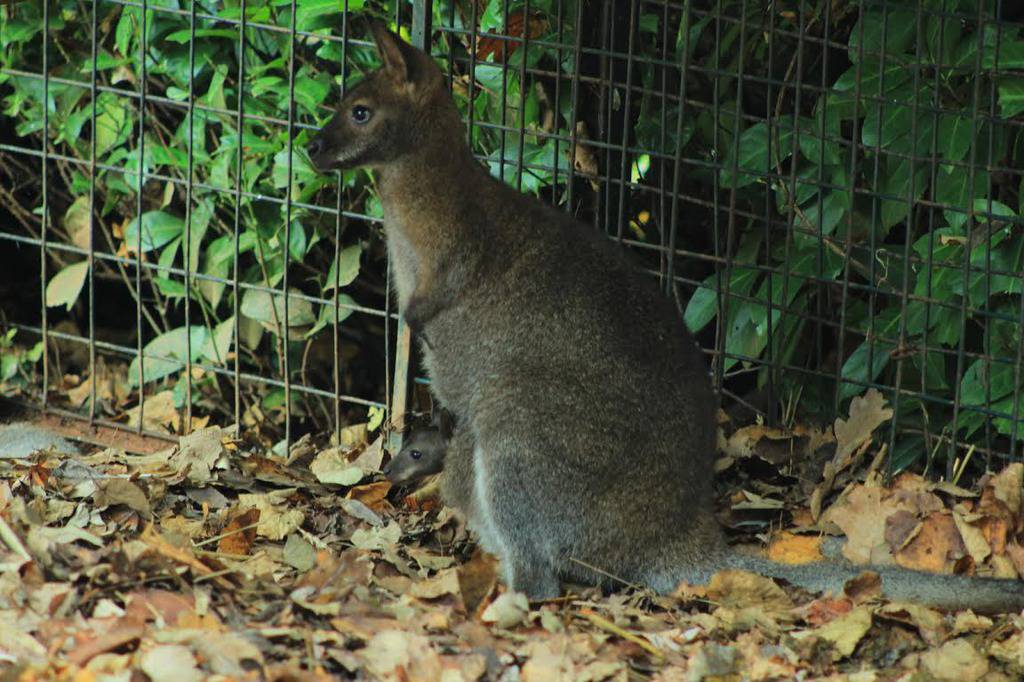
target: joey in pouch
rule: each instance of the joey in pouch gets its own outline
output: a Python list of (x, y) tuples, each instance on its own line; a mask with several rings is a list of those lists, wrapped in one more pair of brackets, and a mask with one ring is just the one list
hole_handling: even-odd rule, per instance
[(399, 485), (409, 483), (442, 471), (445, 457), (451, 435), (451, 421), (443, 410), (429, 427), (415, 428), (407, 437), (398, 453), (394, 455), (382, 471), (392, 483)]
[[(463, 510), (485, 548), (498, 554), (507, 585), (536, 599), (558, 596), (561, 578), (596, 584), (616, 579), (667, 593), (681, 581), (703, 582), (721, 568), (742, 568), (782, 578), (814, 590), (839, 590), (858, 570), (840, 563), (787, 566), (729, 551), (713, 514), (712, 484), (717, 400), (701, 353), (670, 300), (610, 240), (561, 211), (499, 182), (474, 158), (442, 72), (428, 56), (377, 24), (372, 31), (383, 65), (347, 92), (334, 117), (309, 144), (310, 157), (321, 171), (367, 166), (375, 172), (383, 210), (389, 260), (400, 308), (415, 332), (430, 341), (420, 345), (436, 398), (455, 415), (457, 426), (445, 458), (441, 490), (447, 502)], [(972, 606), (988, 610), (1024, 607), (1024, 583), (1011, 581), (972, 579), (882, 568), (883, 590), (889, 597), (918, 600), (944, 607)]]

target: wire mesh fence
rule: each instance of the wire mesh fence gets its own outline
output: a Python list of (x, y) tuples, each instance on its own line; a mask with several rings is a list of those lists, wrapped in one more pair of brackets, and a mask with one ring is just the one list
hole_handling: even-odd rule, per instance
[(52, 0), (4, 6), (0, 70), (0, 217), (4, 392), (68, 414), (172, 434), (213, 419), (239, 421), (282, 443), (308, 431), (334, 431), (404, 411), (407, 381), (418, 376), (408, 337), (390, 299), (379, 202), (367, 171), (318, 176), (301, 150), (344, 90), (377, 64), (361, 16), (380, 16), (442, 63), (467, 124), (467, 140), (494, 175), (580, 217), (622, 244), (673, 298), (706, 349), (725, 403), (761, 412), (768, 420), (832, 419), (869, 388), (880, 390), (895, 413), (887, 437), (893, 467), (922, 462), (948, 468), (967, 453), (1011, 458), (1021, 455), (1024, 346), (1024, 125), (1024, 10), (1009, 2), (956, 0), (762, 3), (751, 0), (463, 0), (366, 3), (362, 0), (91, 0)]

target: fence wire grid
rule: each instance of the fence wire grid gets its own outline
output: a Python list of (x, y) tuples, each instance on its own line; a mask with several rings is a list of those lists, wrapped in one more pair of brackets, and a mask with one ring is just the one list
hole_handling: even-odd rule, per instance
[(833, 419), (870, 388), (881, 392), (894, 414), (885, 436), (893, 469), (934, 462), (948, 473), (969, 452), (985, 463), (1022, 454), (1024, 335), (1024, 8), (999, 0), (756, 2), (752, 0), (383, 0), (46, 0), (2, 5), (0, 32), (0, 279), (2, 394), (63, 414), (167, 436), (214, 419), (243, 423), (283, 446), (302, 433), (400, 420), (418, 373), (409, 335), (391, 302), (379, 202), (367, 171), (317, 175), (302, 149), (347, 88), (378, 63), (362, 17), (381, 18), (441, 63), (466, 122), (467, 139), (492, 174), (578, 216), (629, 250), (677, 305), (705, 348), (725, 404), (780, 423)]

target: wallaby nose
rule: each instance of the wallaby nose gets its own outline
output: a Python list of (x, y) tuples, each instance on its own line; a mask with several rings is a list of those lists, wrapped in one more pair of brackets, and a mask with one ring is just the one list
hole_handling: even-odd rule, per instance
[(308, 144), (307, 149), (308, 154), (311, 158), (315, 158), (321, 151), (323, 146), (323, 142), (319, 135), (318, 135)]

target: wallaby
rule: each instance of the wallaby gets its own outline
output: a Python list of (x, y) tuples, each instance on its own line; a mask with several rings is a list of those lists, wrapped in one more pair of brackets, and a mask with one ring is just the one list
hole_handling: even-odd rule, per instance
[(448, 412), (443, 409), (436, 413), (434, 419), (429, 427), (414, 428), (405, 441), (397, 454), (393, 456), (383, 470), (384, 475), (394, 484), (400, 485), (412, 482), (442, 471), (448, 445), (452, 435), (452, 421)]
[[(610, 240), (562, 212), (493, 178), (473, 155), (441, 70), (429, 57), (377, 24), (371, 28), (383, 65), (345, 95), (335, 116), (309, 143), (310, 158), (321, 171), (367, 166), (375, 172), (384, 211), (387, 246), (400, 309), (419, 338), (435, 396), (458, 420), (442, 474), (442, 494), (465, 512), (485, 548), (498, 554), (507, 586), (538, 600), (559, 595), (561, 577), (577, 582), (641, 584), (665, 594), (682, 582), (703, 583), (718, 569), (740, 568), (781, 578), (811, 590), (839, 591), (859, 569), (834, 562), (790, 567), (729, 550), (713, 514), (713, 463), (717, 402), (702, 354), (669, 299)], [(889, 568), (880, 570), (885, 595), (950, 608), (970, 607), (988, 611), (1024, 609), (1024, 582), (940, 576)]]

